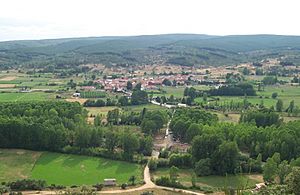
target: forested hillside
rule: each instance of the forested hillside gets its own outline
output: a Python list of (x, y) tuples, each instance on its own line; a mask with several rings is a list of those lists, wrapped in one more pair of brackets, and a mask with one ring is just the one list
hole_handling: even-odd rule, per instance
[(300, 59), (297, 55), (300, 49), (300, 37), (296, 36), (286, 36), (266, 35), (222, 36), (197, 35), (189, 34), (171, 34), (169, 35), (155, 35), (143, 36), (121, 37), (101, 37), (79, 38), (60, 39), (50, 40), (14, 41), (4, 42), (0, 42), (0, 64), (1, 68), (6, 68), (14, 66), (43, 67), (50, 65), (54, 65), (58, 67), (71, 66), (87, 63), (101, 63), (108, 66), (115, 65), (120, 65), (125, 66), (130, 65), (153, 64), (157, 63), (164, 64), (170, 64), (190, 66), (196, 65), (227, 65), (264, 59), (267, 57), (283, 57), (296, 64), (300, 63)]

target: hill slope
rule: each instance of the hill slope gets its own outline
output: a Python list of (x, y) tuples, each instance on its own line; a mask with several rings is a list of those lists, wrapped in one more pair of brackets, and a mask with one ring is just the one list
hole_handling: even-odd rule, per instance
[(42, 67), (47, 65), (64, 66), (74, 66), (84, 63), (102, 63), (106, 65), (126, 65), (149, 64), (159, 63), (166, 64), (174, 64), (190, 66), (193, 65), (225, 65), (258, 60), (271, 56), (276, 57), (286, 56), (291, 61), (297, 64), (300, 62), (298, 54), (300, 50), (300, 36), (259, 35), (246, 35), (218, 36), (187, 34), (170, 34), (166, 35), (158, 35), (115, 37), (100, 37), (78, 38), (43, 40), (15, 41), (0, 42), (0, 67), (15, 66), (21, 66)]

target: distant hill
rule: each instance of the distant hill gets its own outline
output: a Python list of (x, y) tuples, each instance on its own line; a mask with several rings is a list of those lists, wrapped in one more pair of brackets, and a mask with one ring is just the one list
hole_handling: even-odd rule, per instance
[(132, 66), (140, 64), (153, 64), (157, 63), (166, 64), (175, 64), (188, 66), (207, 65), (229, 65), (244, 62), (255, 61), (263, 59), (267, 57), (280, 57), (284, 56), (287, 60), (300, 65), (300, 36), (260, 35), (246, 35), (216, 36), (192, 34), (169, 34), (165, 35), (157, 35), (106, 37), (71, 38), (61, 39), (14, 41), (0, 42), (0, 68), (15, 66), (41, 67), (50, 65), (59, 66), (74, 66), (85, 63), (102, 63), (108, 66), (117, 65), (128, 66)]

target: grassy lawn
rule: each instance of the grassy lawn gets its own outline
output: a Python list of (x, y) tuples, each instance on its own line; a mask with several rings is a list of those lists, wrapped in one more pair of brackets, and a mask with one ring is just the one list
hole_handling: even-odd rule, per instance
[(34, 101), (45, 100), (54, 99), (55, 95), (56, 94), (51, 93), (37, 92), (29, 92), (27, 93), (0, 93), (0, 102), (18, 101)]
[(39, 152), (30, 151), (26, 150), (8, 149), (0, 149), (0, 182), (7, 181), (14, 181), (18, 179), (19, 179), (29, 178), (31, 175), (31, 171), (37, 159), (40, 157), (41, 153)]
[[(207, 186), (217, 188), (222, 188), (225, 186), (236, 188), (239, 187), (254, 187), (256, 183), (258, 183), (262, 182), (262, 177), (259, 175), (230, 175), (226, 176), (211, 176), (197, 177), (196, 179), (197, 185), (202, 186)], [(191, 181), (193, 170), (191, 169), (180, 169), (178, 178), (180, 182), (187, 186), (191, 186)], [(154, 172), (154, 178), (157, 178), (161, 176), (169, 176), (169, 169), (165, 168), (161, 168)]]
[(60, 184), (69, 186), (70, 185), (80, 185), (84, 184), (89, 185), (103, 182), (104, 178), (116, 178), (118, 183), (121, 184), (127, 182), (130, 176), (134, 175), (138, 178), (137, 181), (140, 181), (142, 178), (142, 168), (140, 165), (131, 163), (110, 160), (102, 158), (73, 155), (62, 154), (45, 152), (38, 160), (32, 172), (32, 178), (46, 180), (48, 184)]

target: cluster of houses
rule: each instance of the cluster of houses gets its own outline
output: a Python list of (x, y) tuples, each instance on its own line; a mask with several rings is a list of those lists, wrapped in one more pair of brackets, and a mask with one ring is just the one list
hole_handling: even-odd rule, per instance
[(147, 90), (155, 90), (159, 88), (157, 87), (163, 85), (163, 81), (166, 79), (170, 80), (171, 82), (175, 81), (177, 85), (184, 85), (187, 80), (188, 80), (189, 76), (190, 75), (164, 75), (162, 76), (150, 77), (142, 76), (144, 77), (124, 78), (125, 77), (120, 78), (116, 78), (114, 79), (110, 78), (104, 79), (100, 79), (94, 82), (101, 84), (104, 88), (104, 90), (109, 91), (117, 91), (121, 92), (126, 91), (127, 87), (127, 81), (131, 82), (134, 87), (137, 83), (141, 83), (142, 87), (142, 89)]

